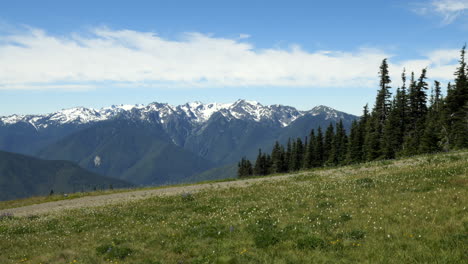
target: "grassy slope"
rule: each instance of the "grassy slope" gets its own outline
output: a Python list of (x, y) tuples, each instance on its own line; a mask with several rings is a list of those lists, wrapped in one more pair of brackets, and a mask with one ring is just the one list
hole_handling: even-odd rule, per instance
[(412, 161), (380, 162), (344, 168), (329, 174), (325, 170), (313, 171), (304, 176), (299, 176), (280, 182), (265, 182), (250, 187), (220, 190), (208, 190), (197, 194), (171, 197), (152, 198), (126, 204), (77, 210), (47, 216), (18, 218), (4, 217), (0, 221), (0, 263), (71, 263), (100, 263), (110, 261), (121, 263), (308, 263), (453, 263), (466, 262), (468, 249), (468, 153), (418, 157), (421, 161), (412, 166), (406, 165)]

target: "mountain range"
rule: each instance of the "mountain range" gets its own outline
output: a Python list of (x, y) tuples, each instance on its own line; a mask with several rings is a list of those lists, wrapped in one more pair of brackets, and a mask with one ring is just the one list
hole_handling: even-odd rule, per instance
[[(280, 105), (265, 106), (255, 101), (238, 100), (230, 104), (211, 103), (207, 104), (196, 102), (175, 106), (164, 103), (153, 103), (146, 105), (119, 105), (98, 109), (80, 107), (68, 109), (45, 115), (14, 115), (0, 118), (0, 149), (8, 151), (32, 155), (45, 159), (70, 160), (93, 172), (143, 185), (156, 185), (183, 182), (188, 179), (195, 182), (198, 175), (204, 175), (200, 178), (214, 178), (208, 172), (213, 171), (219, 174), (226, 170), (226, 175), (217, 177), (233, 177), (235, 171), (231, 167), (243, 156), (254, 160), (259, 148), (268, 152), (275, 139), (283, 143), (289, 138), (306, 137), (312, 128), (325, 127), (342, 119), (347, 130), (357, 117), (325, 106), (317, 106), (308, 111), (300, 111), (293, 107)], [(225, 170), (214, 168), (230, 168)]]

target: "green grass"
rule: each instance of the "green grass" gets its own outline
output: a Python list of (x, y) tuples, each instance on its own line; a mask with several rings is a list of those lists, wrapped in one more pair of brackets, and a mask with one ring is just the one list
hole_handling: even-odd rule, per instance
[(57, 194), (46, 196), (37, 196), (21, 199), (4, 201), (0, 201), (0, 209), (6, 209), (20, 207), (30, 205), (56, 201), (66, 200), (79, 198), (87, 196), (95, 196), (115, 193), (122, 192), (133, 191), (137, 189), (116, 189), (112, 190), (108, 189), (109, 190), (101, 190), (86, 192), (81, 192), (71, 193), (66, 195), (62, 194)]
[(416, 165), (410, 165), (412, 160), (401, 160), (340, 168), (337, 176), (332, 175), (320, 176), (325, 170), (314, 171), (282, 181), (262, 182), (245, 188), (213, 189), (198, 193), (167, 197), (157, 197), (121, 204), (67, 211), (56, 214), (25, 217), (1, 217), (0, 225), (0, 263), (162, 263), (467, 263), (468, 252), (468, 153), (418, 156)]
[(136, 188), (109, 189), (92, 191), (86, 192), (78, 192), (65, 194), (57, 194), (46, 196), (35, 196), (21, 199), (4, 201), (0, 201), (0, 210), (5, 209), (21, 207), (31, 205), (44, 203), (58, 201), (74, 199), (79, 198), (90, 196), (96, 196), (109, 194), (129, 192), (138, 191), (159, 189), (171, 187), (176, 187), (209, 183), (221, 182), (228, 181), (232, 181), (237, 179), (223, 179), (219, 180), (213, 180), (203, 181), (193, 184), (194, 183), (180, 184), (167, 185), (159, 186), (151, 186)]

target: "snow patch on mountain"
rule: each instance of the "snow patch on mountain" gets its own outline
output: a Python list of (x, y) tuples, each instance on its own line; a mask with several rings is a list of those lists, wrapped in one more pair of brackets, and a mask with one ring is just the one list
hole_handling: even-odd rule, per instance
[(252, 120), (258, 122), (265, 121), (277, 123), (284, 128), (300, 117), (307, 114), (316, 115), (324, 114), (329, 119), (343, 118), (344, 113), (336, 111), (335, 109), (321, 105), (315, 107), (309, 111), (299, 111), (294, 107), (279, 105), (264, 106), (258, 102), (238, 99), (235, 103), (214, 103), (204, 104), (200, 102), (192, 102), (177, 106), (170, 105), (166, 103), (151, 103), (147, 105), (115, 105), (98, 109), (79, 107), (62, 110), (54, 113), (43, 115), (13, 115), (4, 117), (0, 117), (0, 125), (11, 125), (22, 122), (28, 123), (37, 129), (45, 128), (51, 125), (78, 124), (84, 124), (102, 121), (111, 119), (121, 115), (127, 118), (137, 118), (143, 120), (165, 124), (169, 123), (171, 119), (178, 118), (183, 118), (195, 125), (201, 125), (208, 121), (212, 115), (219, 112), (226, 118), (230, 120), (234, 118), (239, 119)]

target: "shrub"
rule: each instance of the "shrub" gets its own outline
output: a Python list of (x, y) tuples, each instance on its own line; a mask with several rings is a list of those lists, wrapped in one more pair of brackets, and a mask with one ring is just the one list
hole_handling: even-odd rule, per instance
[(351, 214), (347, 213), (344, 213), (340, 215), (340, 220), (344, 222), (349, 221), (352, 219), (352, 218)]
[(190, 202), (195, 200), (194, 196), (192, 195), (194, 194), (188, 193), (182, 193), (181, 198), (183, 202)]
[(266, 218), (258, 220), (256, 224), (250, 225), (249, 229), (252, 234), (253, 232), (253, 238), (255, 245), (259, 248), (266, 248), (276, 244), (280, 241), (281, 235), (276, 225), (272, 219)]
[(324, 240), (318, 237), (312, 236), (306, 236), (308, 237), (304, 237), (298, 240), (296, 244), (298, 249), (310, 249), (325, 248), (326, 244)]
[(96, 252), (98, 255), (102, 255), (106, 258), (113, 259), (124, 259), (133, 253), (133, 250), (127, 247), (118, 246), (114, 245), (105, 244), (100, 246), (96, 247)]
[(329, 201), (322, 201), (324, 202), (320, 202), (318, 205), (318, 208), (329, 208), (334, 207), (334, 203), (333, 203)]
[(12, 213), (8, 212), (0, 214), (0, 220), (6, 220), (13, 219), (14, 217)]
[(360, 230), (353, 230), (348, 233), (347, 232), (347, 237), (351, 239), (358, 240), (365, 238), (366, 233), (364, 231)]
[(374, 181), (370, 178), (361, 178), (356, 180), (356, 184), (361, 187), (368, 188), (374, 187), (375, 185)]

